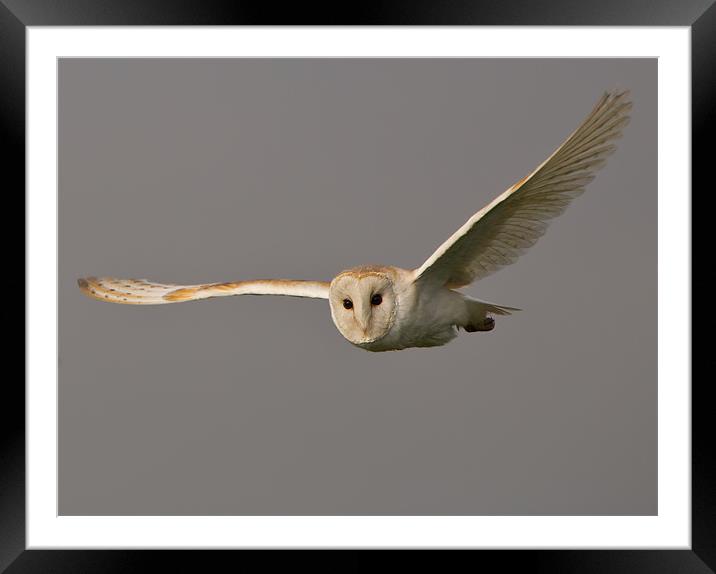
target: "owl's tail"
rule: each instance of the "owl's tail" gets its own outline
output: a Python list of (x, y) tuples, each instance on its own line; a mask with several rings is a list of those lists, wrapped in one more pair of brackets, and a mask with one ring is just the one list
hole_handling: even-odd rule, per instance
[(514, 311), (518, 311), (521, 309), (496, 304), (480, 300), (465, 296), (462, 297), (466, 305), (465, 310), (466, 312), (458, 326), (464, 328), (467, 332), (486, 331), (491, 331), (495, 326), (495, 321), (492, 315), (509, 315)]
[(510, 315), (515, 311), (521, 311), (521, 309), (492, 303), (469, 297), (465, 297), (471, 314), (478, 318), (484, 318), (487, 314), (500, 315)]

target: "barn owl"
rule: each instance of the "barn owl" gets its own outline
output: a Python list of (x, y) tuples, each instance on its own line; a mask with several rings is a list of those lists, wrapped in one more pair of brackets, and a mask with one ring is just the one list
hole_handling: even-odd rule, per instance
[(494, 316), (510, 314), (518, 309), (488, 302), (465, 295), (457, 290), (512, 263), (544, 233), (549, 221), (562, 213), (573, 199), (580, 194), (615, 148), (613, 141), (617, 139), (628, 122), (631, 105), (628, 91), (606, 91), (579, 127), (538, 167), (474, 214), (419, 267), (414, 269), (372, 265), (355, 267), (341, 272), (330, 281), (271, 279), (188, 285), (164, 284), (143, 280), (87, 277), (78, 280), (81, 291), (93, 298), (116, 303), (142, 305), (175, 303), (232, 295), (278, 295), (327, 299), (333, 322), (342, 336), (355, 346), (370, 351), (383, 351), (444, 345), (456, 337), (460, 329), (470, 333), (493, 330), (495, 323)]

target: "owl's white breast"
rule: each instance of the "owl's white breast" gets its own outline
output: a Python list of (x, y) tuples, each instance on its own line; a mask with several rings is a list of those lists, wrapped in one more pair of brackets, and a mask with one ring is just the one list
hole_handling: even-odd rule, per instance
[(436, 289), (423, 289), (411, 280), (395, 286), (397, 308), (394, 322), (390, 332), (375, 342), (357, 345), (364, 349), (374, 351), (398, 350), (413, 347), (428, 347), (444, 345), (457, 336), (456, 324), (465, 312), (465, 303), (462, 295), (444, 287)]

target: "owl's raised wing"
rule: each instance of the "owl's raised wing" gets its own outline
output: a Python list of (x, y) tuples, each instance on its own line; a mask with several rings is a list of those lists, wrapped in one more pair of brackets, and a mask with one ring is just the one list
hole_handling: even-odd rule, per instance
[(586, 185), (594, 179), (595, 172), (604, 165), (606, 159), (616, 148), (612, 142), (621, 136), (622, 129), (628, 124), (631, 105), (628, 91), (618, 92), (605, 93), (585, 120), (564, 142), (559, 148), (529, 175), (511, 187), (474, 215), (432, 254), (415, 273), (415, 281), (427, 281), (451, 287), (460, 287), (487, 276), (504, 266), (511, 264), (545, 232), (548, 221), (561, 214), (573, 199), (582, 193)]
[(103, 301), (123, 304), (144, 305), (183, 302), (222, 296), (241, 295), (280, 295), (300, 297), (328, 299), (329, 282), (275, 279), (189, 285), (162, 284), (140, 279), (119, 279), (107, 277), (101, 278), (89, 277), (77, 280), (80, 290), (90, 297)]

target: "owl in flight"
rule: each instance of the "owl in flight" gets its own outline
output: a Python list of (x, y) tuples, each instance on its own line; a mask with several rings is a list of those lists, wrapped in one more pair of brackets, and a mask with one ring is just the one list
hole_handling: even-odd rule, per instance
[(533, 171), (474, 214), (417, 269), (407, 269), (391, 266), (361, 266), (342, 271), (329, 282), (279, 279), (254, 280), (194, 285), (161, 284), (145, 280), (88, 277), (78, 280), (80, 290), (90, 297), (115, 303), (141, 305), (176, 303), (229, 295), (276, 295), (328, 299), (334, 325), (351, 344), (369, 351), (383, 351), (444, 345), (456, 337), (460, 328), (468, 332), (491, 331), (495, 324), (493, 315), (508, 315), (517, 309), (472, 298), (456, 290), (484, 277), (513, 262), (545, 232), (548, 221), (561, 214), (575, 197), (581, 194), (615, 148), (614, 142), (628, 123), (631, 104), (628, 91), (606, 92), (583, 122), (556, 151)]

